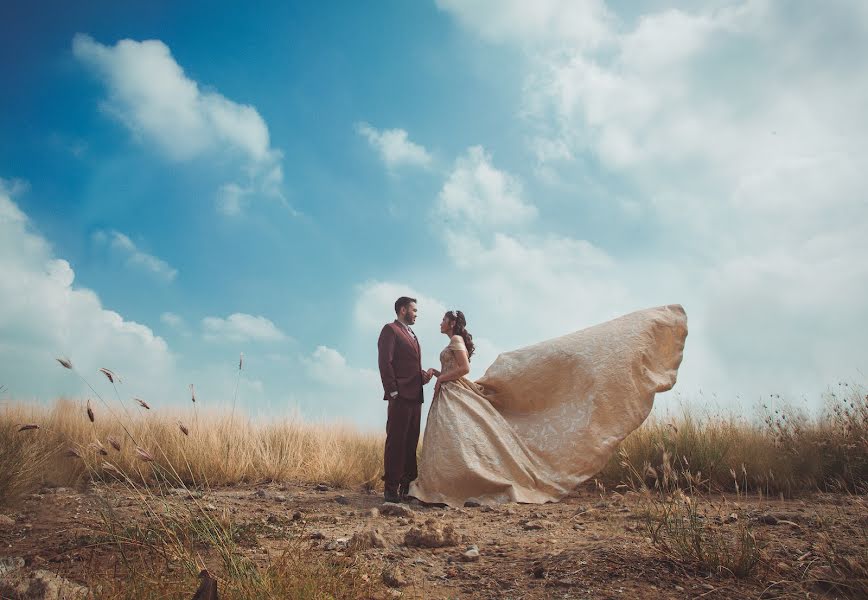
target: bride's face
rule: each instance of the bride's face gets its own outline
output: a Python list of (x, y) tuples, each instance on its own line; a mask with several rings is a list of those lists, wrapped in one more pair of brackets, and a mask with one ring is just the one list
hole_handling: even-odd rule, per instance
[(444, 334), (451, 334), (453, 327), (453, 323), (448, 317), (444, 315), (440, 325), (440, 332)]

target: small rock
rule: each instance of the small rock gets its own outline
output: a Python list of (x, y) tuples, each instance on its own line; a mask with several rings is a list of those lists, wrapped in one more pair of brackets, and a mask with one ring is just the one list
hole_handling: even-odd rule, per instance
[(376, 518), (380, 516), (380, 512), (379, 509), (375, 508), (370, 508), (364, 515), (370, 518)]
[(533, 520), (521, 522), (523, 529), (527, 531), (536, 530), (540, 530), (547, 529), (552, 526), (551, 522), (544, 520), (533, 521)]
[(776, 525), (779, 523), (779, 519), (773, 515), (769, 514), (764, 514), (757, 517), (757, 522), (768, 525)]
[(279, 503), (283, 503), (287, 501), (287, 497), (284, 495), (278, 494), (273, 496), (274, 500)]
[(387, 502), (381, 505), (379, 509), (380, 514), (388, 516), (395, 516), (412, 518), (414, 516), (414, 512), (407, 507), (401, 504)]
[(494, 508), (488, 505), (485, 505), (481, 507), (480, 511), (486, 513), (491, 513), (498, 512)]
[(208, 511), (215, 511), (219, 509), (214, 505), (209, 503), (204, 506), (204, 509)]
[(278, 516), (273, 514), (269, 514), (266, 518), (266, 522), (271, 524), (275, 524), (279, 523), (279, 518)]
[(480, 553), (478, 547), (475, 545), (470, 545), (466, 551), (461, 554), (461, 560), (465, 562), (474, 562), (478, 561), (480, 557)]
[(326, 550), (337, 550), (346, 548), (349, 542), (350, 538), (346, 537), (341, 537), (329, 542), (326, 546)]
[(546, 569), (542, 564), (536, 564), (531, 567), (531, 572), (534, 578), (541, 579), (545, 577)]
[(19, 557), (9, 557), (0, 559), (0, 578), (4, 577), (8, 573), (15, 571), (21, 568), (25, 565), (24, 559)]
[(475, 508), (481, 507), (481, 503), (478, 502), (473, 500), (468, 500), (464, 502), (464, 507)]
[(353, 535), (348, 542), (348, 548), (355, 551), (366, 550), (372, 548), (382, 548), (386, 547), (386, 540), (377, 528), (367, 531), (359, 532)]
[(402, 587), (407, 585), (407, 581), (401, 569), (396, 564), (391, 566), (387, 566), (382, 572), (382, 581), (388, 586), (393, 588)]
[(325, 492), (325, 491), (329, 491), (330, 487), (322, 483), (315, 486), (316, 491)]
[(340, 495), (335, 498), (335, 502), (342, 505), (348, 505), (350, 504), (350, 500), (344, 496)]
[(64, 600), (83, 600), (89, 596), (90, 592), (88, 588), (75, 583), (47, 570), (38, 570), (31, 572), (25, 572), (19, 569), (0, 583), (0, 598), (22, 598)]
[(411, 528), (405, 535), (404, 544), (407, 546), (415, 547), (436, 548), (448, 546), (456, 546), (459, 542), (459, 536), (452, 526), (448, 524), (443, 524), (434, 519), (428, 519), (423, 526)]
[(11, 526), (15, 524), (15, 520), (12, 518), (6, 515), (0, 514), (0, 526)]
[(202, 492), (194, 489), (180, 488), (173, 488), (169, 490), (169, 494), (183, 498), (188, 499), (200, 499), (204, 496)]
[(261, 489), (257, 489), (254, 493), (254, 496), (260, 498), (265, 498), (267, 497), (267, 493), (265, 489), (259, 488)]
[(295, 511), (292, 516), (292, 520), (295, 521), (301, 521), (303, 518), (303, 514), (299, 511)]
[(310, 535), (311, 540), (312, 539), (316, 539), (318, 540), (325, 539), (325, 535), (320, 531), (313, 531)]
[(409, 524), (411, 522), (407, 520), (408, 519), (402, 517), (398, 517), (396, 520), (396, 524), (399, 526), (405, 526)]

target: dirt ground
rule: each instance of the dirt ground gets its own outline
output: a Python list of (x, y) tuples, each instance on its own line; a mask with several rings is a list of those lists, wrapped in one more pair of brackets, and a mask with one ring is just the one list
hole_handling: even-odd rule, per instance
[[(643, 598), (832, 598), (845, 596), (824, 581), (834, 575), (823, 558), (828, 552), (828, 540), (853, 556), (864, 557), (868, 517), (863, 496), (819, 494), (792, 500), (718, 496), (708, 499), (724, 514), (737, 514), (708, 525), (734, 534), (741, 521), (749, 520), (762, 550), (763, 561), (755, 574), (746, 579), (704, 572), (695, 566), (671, 559), (650, 541), (643, 498), (587, 488), (576, 492), (557, 504), (446, 508), (417, 504), (385, 507), (379, 494), (304, 484), (268, 484), (211, 490), (200, 498), (187, 498), (181, 491), (166, 498), (171, 504), (198, 503), (213, 514), (228, 516), (246, 534), (238, 545), (256, 562), (281, 552), (290, 539), (302, 539), (311, 562), (337, 556), (351, 557), (354, 566), (381, 586), (382, 598)], [(0, 558), (21, 557), (27, 569), (45, 569), (88, 585), (88, 572), (119, 559), (110, 545), (93, 543), (105, 530), (98, 507), (107, 501), (129, 523), (146, 518), (140, 504), (121, 487), (90, 485), (80, 491), (67, 488), (46, 489), (27, 498), (17, 510), (1, 510), (8, 518), (0, 528)], [(424, 542), (426, 527), (437, 542), (455, 543), (435, 549), (406, 544)], [(192, 597), (192, 589), (177, 596)]]

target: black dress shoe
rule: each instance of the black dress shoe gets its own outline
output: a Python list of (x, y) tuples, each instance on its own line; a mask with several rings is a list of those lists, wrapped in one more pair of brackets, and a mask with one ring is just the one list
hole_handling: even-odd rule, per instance
[(388, 489), (384, 491), (384, 502), (397, 503), (401, 502), (401, 497), (397, 491)]
[(407, 496), (409, 491), (409, 483), (401, 483), (398, 489), (398, 493), (401, 502), (407, 502), (408, 500)]

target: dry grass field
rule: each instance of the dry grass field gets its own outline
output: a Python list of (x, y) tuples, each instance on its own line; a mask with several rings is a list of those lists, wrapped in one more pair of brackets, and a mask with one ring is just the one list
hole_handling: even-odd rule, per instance
[(818, 417), (809, 417), (791, 410), (767, 414), (763, 420), (685, 414), (670, 422), (650, 421), (629, 437), (601, 474), (556, 505), (458, 508), (381, 505), (382, 435), (293, 419), (257, 424), (245, 418), (197, 409), (177, 413), (132, 400), (59, 400), (51, 407), (8, 403), (0, 409), (0, 597), (21, 595), (40, 577), (58, 577), (52, 585), (82, 585), (80, 598), (190, 598), (202, 582), (215, 578), (222, 598), (487, 598), (706, 597), (866, 597), (868, 590), (868, 519), (864, 496), (868, 482), (868, 397), (861, 388), (841, 385)]

